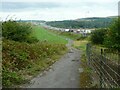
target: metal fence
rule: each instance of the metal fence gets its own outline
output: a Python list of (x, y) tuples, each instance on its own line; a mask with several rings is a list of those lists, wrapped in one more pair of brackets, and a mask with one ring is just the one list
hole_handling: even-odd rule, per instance
[(94, 70), (95, 70), (95, 71), (99, 78), (99, 87), (102, 88), (120, 88), (120, 53), (119, 53), (116, 51), (114, 51), (110, 49), (105, 49), (96, 47), (91, 45), (92, 44), (87, 44), (86, 50), (86, 54), (88, 59), (88, 63), (90, 67)]

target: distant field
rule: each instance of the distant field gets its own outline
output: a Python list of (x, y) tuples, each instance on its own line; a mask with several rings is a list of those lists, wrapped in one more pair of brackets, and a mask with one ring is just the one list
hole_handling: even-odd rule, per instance
[(67, 40), (63, 37), (59, 35), (53, 34), (55, 33), (50, 32), (44, 28), (40, 26), (34, 26), (33, 29), (33, 36), (37, 37), (37, 39), (39, 39), (41, 41), (46, 41), (50, 42), (54, 43), (52, 42), (57, 43), (61, 43), (66, 44), (67, 42)]
[(74, 40), (84, 39), (83, 38), (81, 34), (80, 34), (69, 32), (63, 32), (56, 30), (50, 30), (50, 32), (57, 33), (55, 34), (65, 37), (63, 38), (68, 38)]
[(74, 44), (73, 42), (74, 47), (75, 47), (83, 51), (84, 53), (86, 50), (86, 44), (89, 42), (86, 40), (82, 40), (78, 41), (74, 41)]

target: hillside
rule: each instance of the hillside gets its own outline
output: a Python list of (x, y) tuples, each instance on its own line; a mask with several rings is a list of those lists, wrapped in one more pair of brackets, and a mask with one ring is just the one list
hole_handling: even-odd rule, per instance
[(117, 16), (111, 16), (107, 17), (91, 17), (85, 18), (75, 19), (78, 21), (86, 21), (91, 20), (89, 21), (98, 20), (109, 20), (117, 18)]
[(110, 24), (111, 26), (112, 21), (116, 18), (118, 17), (116, 16), (112, 16), (110, 17), (96, 17), (84, 18), (72, 20), (57, 21), (54, 21), (46, 22), (47, 25), (50, 25), (54, 27), (63, 28), (105, 28), (109, 26)]

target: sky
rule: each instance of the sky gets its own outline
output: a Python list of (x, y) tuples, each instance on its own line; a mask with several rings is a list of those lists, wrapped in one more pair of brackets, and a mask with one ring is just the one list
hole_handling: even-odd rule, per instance
[(69, 20), (81, 18), (90, 17), (102, 17), (113, 16), (117, 16), (118, 14), (118, 4), (119, 0), (2, 0), (0, 4), (1, 4), (0, 11), (0, 20), (15, 19), (20, 20), (39, 20), (52, 21), (65, 20)]

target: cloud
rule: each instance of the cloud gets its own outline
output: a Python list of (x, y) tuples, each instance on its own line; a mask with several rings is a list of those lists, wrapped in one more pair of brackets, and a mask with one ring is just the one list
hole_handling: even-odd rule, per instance
[(12, 12), (13, 10), (13, 12), (29, 10), (39, 9), (43, 9), (50, 8), (48, 9), (55, 8), (70, 8), (68, 7), (74, 8), (78, 8), (89, 7), (89, 8), (93, 7), (93, 8), (98, 6), (99, 7), (103, 7), (107, 8), (105, 7), (110, 8), (111, 6), (110, 5), (114, 6), (112, 5), (114, 4), (109, 2), (109, 4), (107, 3), (103, 3), (89, 2), (84, 2), (76, 3), (78, 2), (70, 3), (72, 2), (68, 3), (64, 3), (50, 2), (3, 2), (2, 5), (2, 9), (1, 7), (0, 11), (8, 12)]
[(119, 0), (118, 7), (118, 14), (120, 17), (120, 2)]
[(48, 2), (47, 3), (43, 2), (36, 3), (28, 2), (30, 3), (24, 2), (4, 2), (3, 1), (1, 10), (5, 12), (8, 12), (15, 11), (13, 12), (17, 11), (21, 11), (31, 9), (29, 10), (33, 9), (37, 9), (50, 8), (55, 8), (60, 7), (60, 4), (56, 3)]
[(10, 0), (12, 1), (8, 0), (1, 0), (4, 2), (55, 2), (60, 3), (64, 3), (68, 2), (66, 3), (71, 2), (91, 2), (104, 3), (114, 2), (118, 2), (120, 0)]
[(26, 19), (47, 20), (58, 20), (73, 19), (87, 17), (103, 17), (117, 15), (118, 11), (118, 4), (117, 2), (118, 0), (85, 0), (11, 0), (13, 1), (8, 0), (4, 0), (2, 3), (2, 8), (0, 10), (0, 16), (2, 13), (2, 18), (4, 19), (8, 16), (6, 15), (11, 15), (8, 17), (17, 17), (17, 19)]

